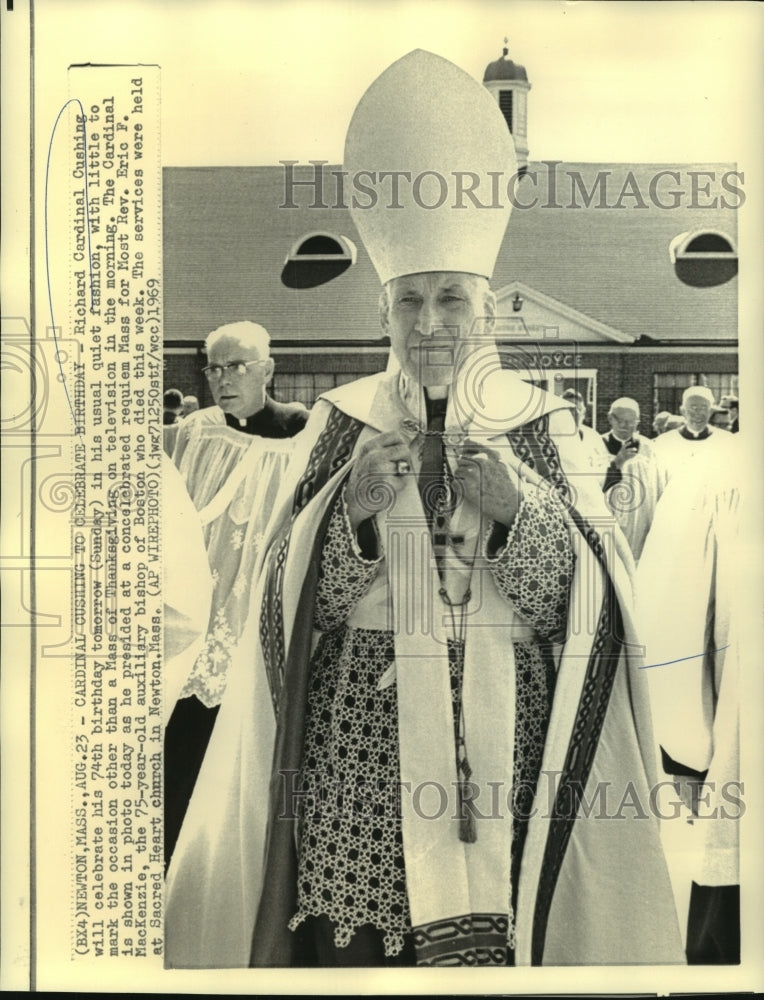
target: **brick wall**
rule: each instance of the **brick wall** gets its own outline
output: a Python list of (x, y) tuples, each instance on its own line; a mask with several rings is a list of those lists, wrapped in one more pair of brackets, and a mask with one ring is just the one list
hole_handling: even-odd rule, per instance
[(193, 349), (189, 349), (189, 354), (165, 353), (164, 358), (164, 388), (178, 388), (183, 395), (195, 395), (199, 398), (200, 406), (204, 407), (213, 403), (206, 380), (201, 371), (204, 361), (199, 358)]
[[(659, 372), (687, 373), (689, 385), (694, 374), (737, 373), (737, 355), (730, 353), (702, 353), (636, 349), (582, 354), (581, 368), (597, 370), (597, 393), (596, 426), (601, 432), (607, 428), (607, 412), (612, 401), (621, 396), (630, 396), (639, 403), (642, 415), (641, 429), (649, 435), (654, 415), (654, 375)], [(279, 352), (275, 354), (277, 375), (274, 384), (274, 398), (286, 401), (295, 397), (294, 380), (291, 376), (318, 374), (333, 374), (338, 382), (384, 369), (385, 352), (313, 353), (308, 345), (303, 351)], [(205, 358), (190, 346), (179, 353), (164, 352), (164, 388), (178, 388), (184, 394), (198, 395), (201, 407), (211, 405), (212, 399), (206, 380), (201, 373)], [(569, 379), (566, 372), (566, 384), (571, 384), (576, 380), (572, 369)]]
[(686, 373), (687, 385), (692, 384), (693, 376), (717, 373), (735, 374), (738, 369), (737, 355), (731, 353), (669, 352), (641, 350), (584, 355), (581, 367), (597, 369), (597, 400), (596, 427), (603, 432), (607, 429), (607, 414), (610, 404), (619, 397), (628, 396), (638, 401), (641, 413), (641, 431), (649, 435), (655, 414), (654, 393), (654, 375), (658, 373)]

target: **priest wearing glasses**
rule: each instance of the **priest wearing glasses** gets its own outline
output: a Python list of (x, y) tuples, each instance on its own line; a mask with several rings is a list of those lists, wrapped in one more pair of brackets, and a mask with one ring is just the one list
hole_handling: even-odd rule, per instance
[[(248, 664), (238, 658), (205, 769), (168, 877), (167, 954), (171, 965), (329, 966), (599, 964), (683, 962), (672, 894), (655, 818), (620, 807), (627, 789), (649, 810), (652, 735), (629, 609), (628, 553), (585, 461), (570, 405), (504, 369), (494, 337), (496, 301), (489, 284), (509, 216), (509, 201), (487, 208), (459, 198), (453, 186), (457, 172), (512, 177), (516, 168), (512, 139), (494, 100), (474, 79), (440, 56), (416, 50), (389, 67), (364, 94), (349, 124), (344, 169), (438, 178), (452, 188), (438, 209), (413, 186), (393, 210), (382, 194), (371, 207), (350, 210), (381, 283), (380, 322), (393, 347), (388, 371), (330, 391), (317, 401), (288, 470), (269, 531), (268, 549), (246, 632), (256, 654)], [(580, 798), (605, 788), (616, 819), (581, 815)]]
[(265, 525), (293, 446), (292, 438), (304, 427), (309, 414), (303, 405), (275, 403), (266, 392), (275, 368), (269, 353), (269, 336), (265, 328), (251, 321), (229, 323), (211, 332), (205, 342), (208, 363), (204, 369), (215, 404), (189, 414), (180, 425), (173, 457), (201, 519), (214, 590), (208, 629), (200, 648), (187, 651), (187, 678), (176, 703), (165, 705), (169, 720), (165, 737), (165, 861), (169, 862), (208, 743), (225, 688), (229, 664), (246, 618), (252, 581)]

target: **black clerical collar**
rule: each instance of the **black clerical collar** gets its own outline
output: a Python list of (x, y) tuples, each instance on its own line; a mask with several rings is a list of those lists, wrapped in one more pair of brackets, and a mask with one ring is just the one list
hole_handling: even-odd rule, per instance
[(431, 398), (425, 389), (425, 395), (427, 419), (428, 425), (432, 422), (433, 418), (440, 418), (445, 419), (448, 403), (448, 395), (438, 398)]
[(696, 434), (684, 425), (679, 432), (682, 437), (688, 440), (704, 440), (711, 436), (711, 432), (708, 426), (707, 426), (700, 432)]
[(611, 429), (606, 436), (606, 442), (609, 452), (614, 455), (624, 446), (634, 443), (635, 439), (633, 436), (623, 441), (614, 434)]
[(225, 422), (228, 426), (243, 433), (265, 436), (273, 421), (273, 401), (266, 395), (263, 408), (255, 413), (245, 418), (240, 418), (224, 411)]

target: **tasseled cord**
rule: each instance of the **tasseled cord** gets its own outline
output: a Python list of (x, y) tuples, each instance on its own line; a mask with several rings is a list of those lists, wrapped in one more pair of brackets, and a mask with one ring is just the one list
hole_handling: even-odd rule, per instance
[[(459, 813), (459, 839), (465, 843), (475, 843), (477, 839), (477, 826), (476, 822), (478, 815), (473, 799), (471, 783), (472, 769), (467, 759), (463, 700), (463, 658), (460, 664), (458, 699), (456, 714), (456, 760), (458, 780), (457, 790)], [(457, 606), (451, 601), (445, 588), (441, 586), (440, 595), (449, 608), (451, 616), (453, 635), (456, 647), (456, 657), (464, 657), (464, 610), (471, 597), (471, 593), (468, 588), (461, 602)], [(459, 608), (459, 627), (457, 630), (455, 611), (455, 607)]]
[(462, 842), (469, 843), (475, 843), (477, 839), (476, 811), (471, 792), (467, 787), (470, 783), (472, 772), (466, 753), (464, 738), (460, 736), (457, 743), (457, 765), (459, 776), (458, 788), (459, 806), (459, 837)]

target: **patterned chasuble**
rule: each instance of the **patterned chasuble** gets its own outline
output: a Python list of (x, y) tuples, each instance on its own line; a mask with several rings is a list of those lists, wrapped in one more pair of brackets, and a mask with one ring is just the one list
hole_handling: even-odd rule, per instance
[[(377, 794), (399, 780), (395, 687), (377, 688), (392, 656), (392, 636), (384, 631), (354, 629), (353, 644), (344, 643), (343, 602), (352, 599), (353, 582), (340, 573), (348, 556), (338, 535), (340, 505), (335, 503), (328, 525), (322, 574), (344, 582), (334, 595), (335, 608), (323, 607), (328, 587), (316, 608), (316, 625), (321, 628), (320, 616), (339, 618), (335, 627), (325, 629), (312, 660), (301, 772), (303, 797), (298, 826), (299, 840), (297, 909), (289, 926), (295, 927), (308, 915), (327, 914), (335, 925), (337, 946), (347, 943), (356, 927), (370, 923), (384, 932), (387, 954), (399, 952), (404, 934), (413, 930), (419, 964), (463, 965), (512, 963), (505, 945), (509, 928), (502, 914), (478, 914), (411, 928), (406, 892), (405, 867), (397, 803)], [(604, 719), (617, 661), (619, 628), (610, 625), (620, 611), (609, 581), (570, 745), (554, 808), (558, 822), (550, 824), (533, 924), (532, 962), (540, 965), (551, 900)], [(333, 408), (295, 493), (292, 520), (274, 546), (259, 624), (276, 715), (285, 669), (282, 587), (293, 519), (350, 456), (364, 424)], [(514, 781), (523, 798), (514, 803), (516, 818), (511, 857), (512, 893), (516, 894), (523, 844), (546, 735), (553, 694), (554, 664), (542, 645), (516, 641), (516, 708)], [(515, 455), (549, 482), (602, 565), (605, 554), (598, 535), (576, 512), (546, 415), (506, 435)], [(454, 642), (448, 647), (452, 692), (458, 689), (463, 650)]]
[(325, 428), (313, 449), (305, 471), (296, 489), (290, 522), (274, 544), (275, 555), (269, 567), (260, 619), (260, 634), (275, 713), (278, 718), (279, 698), (284, 679), (285, 659), (282, 589), (285, 565), (289, 548), (292, 524), (299, 513), (335, 473), (345, 465), (351, 456), (355, 444), (363, 428), (364, 424), (333, 407)]
[[(355, 929), (369, 922), (383, 932), (386, 952), (394, 956), (403, 948), (403, 935), (412, 931), (406, 891), (405, 868), (397, 786), (400, 775), (395, 687), (378, 689), (378, 683), (395, 653), (390, 632), (355, 629), (352, 644), (345, 643), (344, 625), (324, 635), (312, 669), (308, 720), (302, 769), (299, 830), (298, 912), (289, 924), (293, 931), (308, 916), (328, 915), (336, 929), (335, 940), (338, 948), (348, 944)], [(519, 789), (512, 843), (512, 887), (516, 887), (525, 832), (540, 764), (553, 692), (554, 666), (533, 643), (516, 643), (517, 697), (514, 788)], [(449, 662), (455, 729), (463, 646), (449, 642)], [(427, 953), (427, 929), (418, 932), (419, 952)], [(506, 964), (506, 952), (503, 946), (497, 964)], [(505, 920), (502, 938), (506, 940), (508, 927)]]

